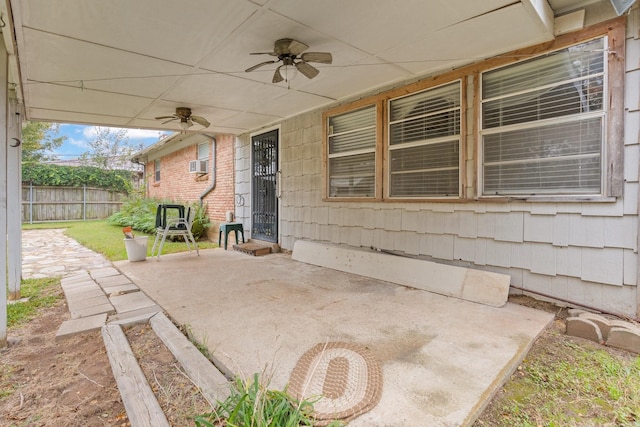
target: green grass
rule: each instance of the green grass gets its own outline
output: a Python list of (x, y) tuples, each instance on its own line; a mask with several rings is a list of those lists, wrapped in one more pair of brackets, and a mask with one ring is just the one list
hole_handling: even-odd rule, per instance
[[(258, 374), (254, 374), (252, 381), (244, 381), (238, 378), (231, 388), (231, 395), (223, 402), (219, 402), (215, 412), (201, 415), (195, 418), (196, 427), (212, 427), (216, 426), (241, 427), (287, 427), (314, 426), (313, 411), (313, 401), (308, 400), (298, 401), (285, 391), (273, 390), (268, 389), (260, 380)], [(345, 423), (338, 421), (330, 422), (329, 427), (343, 427)]]
[(495, 408), (490, 411), (495, 415), (489, 419), (481, 417), (476, 425), (536, 427), (575, 426), (640, 426), (640, 357), (623, 352), (613, 351), (589, 342), (577, 342), (561, 335), (556, 335), (557, 340), (547, 345), (540, 351), (531, 351), (510, 382), (504, 386), (504, 392)]
[[(107, 224), (107, 220), (100, 220), (98, 221), (74, 222), (57, 222), (23, 225), (23, 229), (37, 229), (60, 228), (66, 229), (65, 234), (74, 239), (84, 246), (94, 251), (102, 254), (111, 261), (127, 260), (127, 256), (124, 241), (124, 236), (122, 232), (122, 227)], [(185, 241), (174, 242), (166, 241), (163, 250), (163, 254), (167, 254), (188, 251)], [(135, 232), (135, 236), (149, 236), (148, 244), (147, 255), (150, 256), (155, 235), (151, 235)], [(198, 245), (200, 249), (214, 248), (218, 245), (207, 241), (200, 241)]]
[(29, 298), (26, 301), (13, 303), (7, 305), (7, 323), (8, 329), (26, 322), (37, 316), (38, 309), (51, 306), (63, 297), (60, 292), (60, 278), (43, 278), (41, 279), (26, 279), (21, 282), (21, 298)]

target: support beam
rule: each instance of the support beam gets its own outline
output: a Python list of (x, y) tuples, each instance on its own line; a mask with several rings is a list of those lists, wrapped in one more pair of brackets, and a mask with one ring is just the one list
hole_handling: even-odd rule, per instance
[(7, 155), (8, 151), (6, 114), (7, 108), (8, 62), (8, 58), (4, 43), (0, 40), (0, 348), (7, 347), (7, 262), (8, 250), (7, 227), (8, 210), (7, 209), (7, 191), (8, 187), (7, 176)]
[(21, 155), (22, 151), (21, 138), (21, 120), (18, 102), (14, 94), (10, 90), (7, 117), (7, 183), (7, 239), (8, 249), (7, 258), (8, 300), (17, 300), (21, 298), (20, 294), (22, 254), (21, 229), (21, 187)]

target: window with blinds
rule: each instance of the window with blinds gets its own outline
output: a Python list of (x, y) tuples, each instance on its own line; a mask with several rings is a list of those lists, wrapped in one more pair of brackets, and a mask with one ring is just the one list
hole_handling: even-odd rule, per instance
[(377, 138), (376, 105), (338, 115), (328, 118), (328, 163), (329, 197), (340, 197), (371, 198), (375, 197), (376, 169), (376, 148)]
[(461, 82), (457, 81), (450, 84), (389, 101), (389, 143), (388, 147), (389, 177), (389, 196), (398, 198), (459, 197), (460, 189), (460, 152)]
[(606, 38), (599, 38), (533, 59), (491, 71), (482, 74), (482, 115), (481, 126), (483, 195), (559, 195), (602, 194), (602, 156), (605, 131), (605, 110), (604, 105), (607, 73)]

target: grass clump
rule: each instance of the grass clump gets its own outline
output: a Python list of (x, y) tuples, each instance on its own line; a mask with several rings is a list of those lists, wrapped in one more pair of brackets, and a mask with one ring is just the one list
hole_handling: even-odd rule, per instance
[(640, 426), (640, 357), (621, 351), (612, 351), (590, 342), (577, 342), (556, 330), (551, 342), (538, 347), (544, 351), (532, 351), (509, 382), (504, 386), (504, 392), (492, 413), (497, 414), (492, 418), (481, 417), (476, 426), (584, 426)]
[(7, 305), (7, 326), (10, 328), (24, 323), (37, 316), (38, 309), (52, 306), (62, 297), (59, 291), (60, 279), (55, 278), (26, 279), (21, 282), (21, 297), (26, 300), (20, 301)]
[[(232, 387), (230, 396), (223, 402), (219, 402), (217, 408), (211, 413), (201, 415), (195, 418), (196, 427), (212, 427), (217, 426), (240, 427), (287, 427), (310, 426), (314, 425), (313, 410), (313, 401), (308, 400), (298, 401), (285, 391), (270, 390), (260, 383), (258, 374), (254, 374), (251, 382), (237, 379)], [(338, 427), (346, 425), (338, 420), (328, 425), (332, 427)]]

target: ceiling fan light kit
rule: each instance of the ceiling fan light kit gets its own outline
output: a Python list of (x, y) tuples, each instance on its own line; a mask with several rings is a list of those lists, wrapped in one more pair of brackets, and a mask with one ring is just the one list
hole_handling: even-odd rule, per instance
[[(288, 75), (289, 69), (293, 67), (307, 78), (312, 79), (319, 74), (319, 70), (308, 63), (310, 62), (326, 64), (332, 64), (332, 57), (331, 53), (325, 52), (312, 52), (302, 53), (310, 47), (301, 42), (288, 38), (277, 40), (274, 44), (274, 48), (273, 52), (259, 52), (251, 53), (251, 55), (269, 55), (277, 57), (277, 60), (266, 61), (255, 65), (245, 70), (247, 73), (266, 65), (282, 62), (282, 64), (276, 68), (272, 81), (273, 83), (277, 83), (289, 80)], [(283, 77), (281, 70), (284, 66), (285, 76)]]
[(185, 131), (189, 128), (195, 123), (205, 128), (209, 127), (210, 123), (203, 117), (197, 116), (192, 115), (191, 109), (187, 107), (177, 107), (176, 111), (173, 115), (167, 116), (163, 116), (155, 117), (156, 120), (165, 120), (161, 123), (164, 124), (174, 121), (179, 120), (179, 125), (182, 130)]

